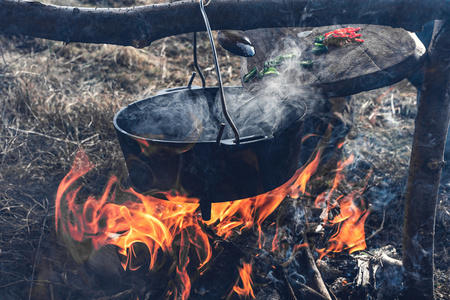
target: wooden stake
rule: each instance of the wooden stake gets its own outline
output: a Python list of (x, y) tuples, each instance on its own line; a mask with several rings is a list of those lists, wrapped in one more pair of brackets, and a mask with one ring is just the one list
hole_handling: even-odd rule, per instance
[(410, 166), (406, 192), (403, 240), (403, 263), (405, 270), (405, 281), (406, 287), (404, 299), (433, 299), (434, 287), (433, 273), (434, 269), (434, 240), (437, 199), (443, 161), (443, 156), (449, 122), (450, 102), (450, 21), (436, 22), (432, 43), (429, 49), (429, 62), (427, 66), (416, 119)]

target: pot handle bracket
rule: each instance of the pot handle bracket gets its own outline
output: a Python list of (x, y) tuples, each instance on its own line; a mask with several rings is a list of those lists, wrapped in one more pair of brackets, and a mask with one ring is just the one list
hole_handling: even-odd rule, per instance
[[(197, 32), (194, 32), (193, 35), (193, 59), (195, 68), (197, 71), (201, 79), (202, 83), (202, 88), (205, 88), (206, 84), (204, 76), (198, 64), (197, 53)], [(196, 73), (194, 70), (193, 72), (187, 86), (189, 90), (190, 89), (191, 89), (193, 81), (195, 77)]]
[[(220, 97), (222, 109), (225, 118), (227, 122), (230, 126), (234, 134), (235, 138), (234, 142), (237, 146), (240, 142), (240, 138), (239, 133), (227, 110), (225, 98), (219, 64), (218, 65), (217, 53), (209, 21), (205, 11), (203, 0), (199, 0), (200, 9), (204, 20), (211, 46), (218, 81)], [(224, 130), (220, 130), (216, 141), (220, 142)]]
[(202, 201), (200, 198), (200, 210), (202, 215), (202, 219), (205, 221), (209, 221), (211, 218), (211, 212), (212, 206), (211, 202), (207, 201)]

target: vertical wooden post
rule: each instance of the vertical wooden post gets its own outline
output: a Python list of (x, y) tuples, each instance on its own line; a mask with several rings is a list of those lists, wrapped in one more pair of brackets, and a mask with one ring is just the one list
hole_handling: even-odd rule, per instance
[(450, 104), (450, 21), (440, 21), (436, 23), (432, 42), (429, 49), (429, 59), (425, 72), (425, 76), (416, 119), (409, 173), (407, 184), (403, 238), (403, 263), (405, 270), (405, 288), (404, 299), (433, 299), (434, 287), (433, 273), (434, 269), (434, 244), (435, 220), (439, 185), (443, 163), (443, 156), (449, 120)]

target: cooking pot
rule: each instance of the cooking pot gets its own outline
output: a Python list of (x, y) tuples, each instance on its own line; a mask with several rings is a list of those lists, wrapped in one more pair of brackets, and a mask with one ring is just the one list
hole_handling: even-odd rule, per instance
[(228, 95), (229, 103), (236, 103), (229, 110), (241, 134), (238, 142), (228, 126), (224, 127), (223, 117), (217, 100), (219, 87), (187, 87), (163, 91), (152, 97), (135, 102), (120, 110), (115, 116), (113, 121), (120, 145), (124, 155), (131, 182), (136, 190), (142, 193), (175, 190), (187, 196), (199, 199), (203, 219), (209, 220), (211, 203), (236, 200), (259, 195), (280, 186), (290, 179), (299, 167), (300, 152), (303, 118), (306, 112), (306, 103), (300, 99), (282, 99), (276, 103), (282, 115), (277, 124), (271, 124), (274, 119), (264, 122), (257, 121), (267, 119), (268, 110), (258, 106), (246, 115), (243, 111), (247, 105), (260, 103), (258, 99), (249, 99), (246, 91), (241, 87), (224, 87), (224, 92)]
[[(196, 36), (194, 32), (194, 64), (202, 77), (203, 87), (192, 87), (195, 71), (188, 86), (164, 91), (155, 96), (133, 103), (119, 111), (114, 118), (114, 125), (126, 162), (131, 182), (139, 193), (151, 193), (175, 190), (188, 197), (199, 199), (203, 220), (210, 220), (211, 203), (236, 200), (259, 195), (282, 185), (292, 177), (299, 166), (303, 118), (306, 112), (306, 104), (300, 99), (292, 99), (268, 92), (251, 95), (241, 87), (223, 87), (213, 36), (202, 0), (199, 3), (211, 45), (218, 82), (218, 87), (205, 88), (205, 83), (196, 59)], [(230, 108), (226, 108), (225, 93), (229, 99)]]

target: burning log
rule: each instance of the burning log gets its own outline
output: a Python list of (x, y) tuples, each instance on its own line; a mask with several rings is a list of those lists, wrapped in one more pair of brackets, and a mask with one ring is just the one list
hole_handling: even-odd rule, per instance
[[(313, 257), (309, 248), (306, 244), (303, 248), (306, 254), (307, 265), (313, 268), (315, 282), (321, 282), (321, 284), (315, 284), (320, 287), (318, 291), (300, 282), (295, 282), (296, 285), (300, 286), (299, 290), (294, 290), (283, 270), (284, 269), (271, 254), (257, 249), (253, 249), (257, 254), (253, 259), (263, 264), (264, 257), (269, 259), (269, 265), (273, 265), (272, 270), (273, 268), (275, 278), (283, 282), (283, 286), (281, 292), (286, 300), (297, 300), (297, 295), (301, 296), (302, 298), (314, 300), (329, 300), (331, 299), (325, 286), (315, 265)], [(241, 248), (231, 241), (225, 240), (218, 236), (208, 227), (203, 227), (205, 231), (216, 241), (220, 241), (221, 245), (236, 256), (245, 258), (247, 260), (251, 259), (250, 252)], [(299, 255), (295, 256), (299, 258)]]
[[(12, 34), (20, 34), (66, 42), (105, 43), (141, 47), (147, 46), (152, 42), (163, 37), (205, 30), (196, 1), (170, 3), (166, 4), (116, 9), (68, 7), (49, 5), (34, 1), (0, 0), (0, 32)], [(281, 27), (312, 27), (336, 24), (349, 24), (353, 23), (388, 25), (419, 32), (423, 24), (434, 19), (446, 19), (450, 14), (450, 5), (448, 1), (442, 0), (420, 1), (422, 0), (407, 1), (342, 1), (318, 0), (313, 2), (306, 0), (280, 1), (276, 0), (249, 0), (245, 1), (227, 0), (216, 0), (207, 5), (207, 12), (212, 21), (213, 30), (226, 29), (246, 30), (258, 28)], [(408, 8), (408, 14), (402, 13)]]
[[(210, 278), (210, 266), (217, 262), (217, 257), (226, 252), (231, 260), (221, 263), (223, 270), (228, 269), (231, 273), (227, 278), (233, 281), (233, 277), (237, 276), (231, 293), (250, 296), (252, 292), (252, 282), (257, 285), (261, 282), (276, 285), (281, 294), (292, 299), (303, 297), (310, 299), (333, 299), (325, 295), (326, 286), (315, 290), (301, 282), (293, 281), (283, 273), (288, 268), (298, 270), (296, 263), (290, 265), (289, 259), (281, 264), (277, 259), (285, 259), (291, 252), (295, 261), (295, 252), (302, 248), (302, 235), (296, 234), (296, 238), (290, 244), (281, 241), (282, 236), (278, 224), (275, 230), (273, 241), (267, 241), (262, 230), (264, 220), (279, 206), (288, 193), (295, 197), (305, 192), (305, 185), (317, 169), (323, 149), (329, 142), (333, 130), (329, 129), (307, 164), (286, 184), (268, 193), (259, 196), (230, 203), (213, 203), (211, 220), (206, 222), (201, 220), (198, 213), (199, 204), (178, 194), (169, 193), (165, 194), (171, 201), (161, 200), (137, 193), (131, 189), (124, 190), (116, 189), (117, 179), (113, 177), (109, 182), (102, 197), (89, 197), (84, 204), (76, 200), (79, 189), (73, 187), (79, 177), (84, 175), (93, 167), (83, 152), (79, 152), (71, 171), (62, 182), (58, 191), (56, 219), (60, 233), (68, 239), (72, 239), (81, 243), (88, 242), (97, 248), (107, 245), (114, 246), (122, 257), (127, 256), (122, 262), (123, 269), (130, 273), (141, 266), (139, 273), (159, 276), (164, 272), (164, 280), (158, 280), (166, 283), (158, 295), (174, 296), (178, 295), (186, 300), (193, 292), (205, 293), (205, 283), (197, 283), (202, 278)], [(111, 259), (111, 252), (100, 252), (86, 264), (92, 269), (106, 259)], [(253, 228), (259, 233), (253, 235), (253, 243), (247, 241), (243, 231)], [(239, 239), (241, 235), (245, 245), (245, 249), (228, 239), (233, 238)], [(314, 259), (309, 251), (307, 266), (314, 266)], [(320, 282), (320, 275), (315, 268), (315, 281)], [(271, 245), (273, 254), (266, 250)], [(261, 276), (255, 273), (260, 269)], [(219, 292), (225, 292), (222, 286)], [(215, 292), (214, 296), (223, 296)]]

